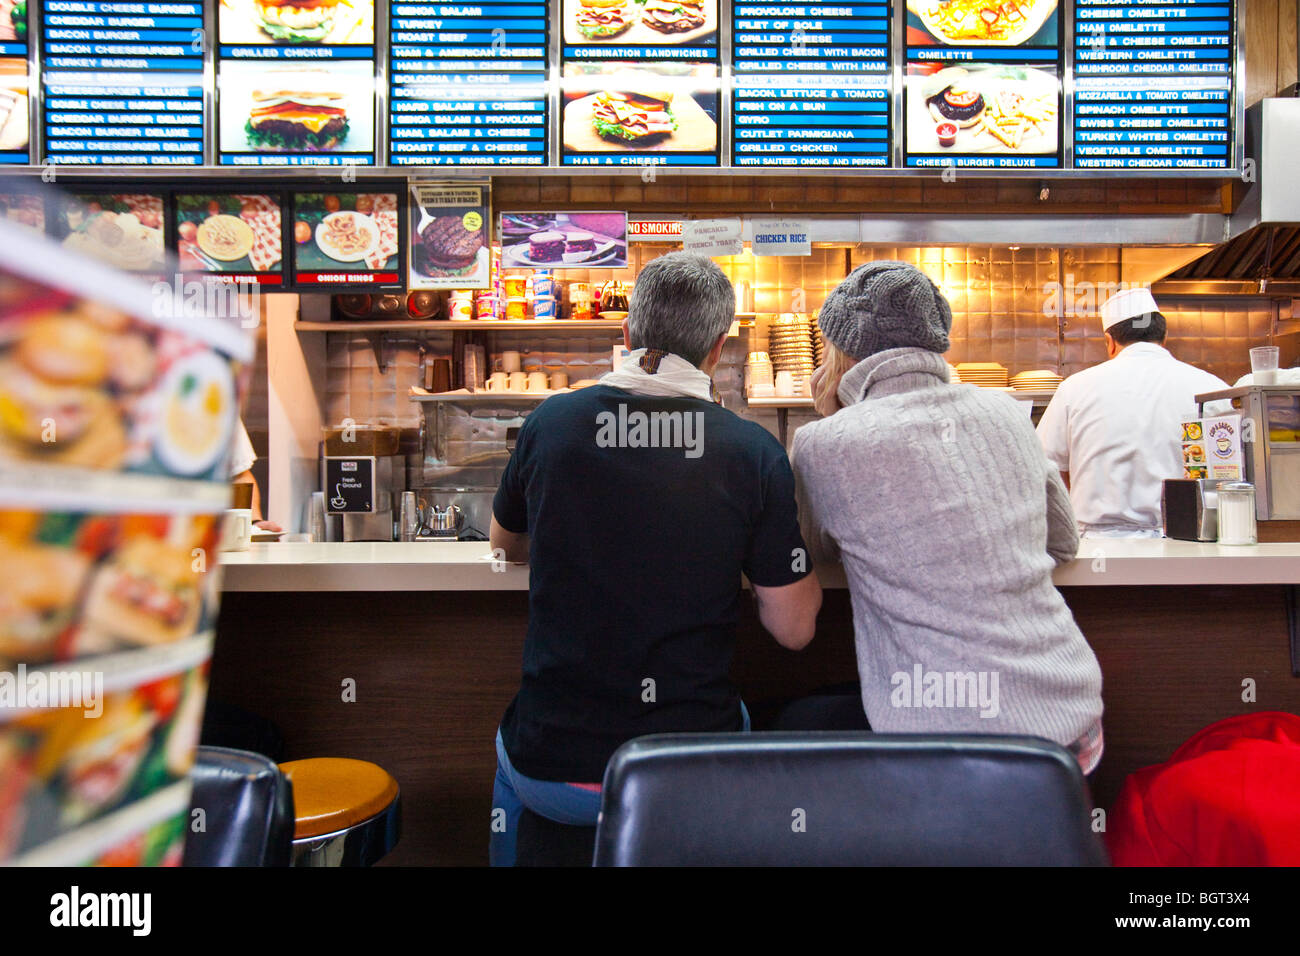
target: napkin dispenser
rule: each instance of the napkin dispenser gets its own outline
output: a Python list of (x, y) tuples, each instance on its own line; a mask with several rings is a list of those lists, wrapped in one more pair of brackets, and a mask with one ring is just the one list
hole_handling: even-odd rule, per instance
[(1217, 480), (1205, 479), (1167, 479), (1163, 482), (1161, 503), (1163, 530), (1167, 538), (1194, 541), (1217, 541)]

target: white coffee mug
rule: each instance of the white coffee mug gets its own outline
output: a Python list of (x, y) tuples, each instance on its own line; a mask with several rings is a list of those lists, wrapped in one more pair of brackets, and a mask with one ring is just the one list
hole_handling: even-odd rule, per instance
[(547, 391), (547, 376), (545, 372), (539, 371), (527, 372), (527, 391), (532, 392), (543, 392)]
[(515, 373), (521, 371), (521, 357), (518, 351), (509, 350), (501, 352), (501, 370), (507, 373)]
[(775, 376), (775, 392), (778, 397), (794, 397), (795, 391), (793, 374), (788, 371), (778, 371)]
[(569, 379), (566, 372), (553, 372), (550, 377), (550, 388), (553, 390), (560, 390), (568, 387)]
[(219, 550), (224, 551), (244, 551), (249, 549), (251, 542), (253, 525), (251, 509), (228, 509), (224, 512), (221, 528)]
[(523, 392), (527, 390), (528, 376), (523, 371), (516, 371), (509, 374), (509, 381), (508, 390), (514, 392)]
[(499, 392), (507, 390), (509, 382), (509, 376), (504, 372), (494, 372), (487, 378), (486, 385), (487, 391)]

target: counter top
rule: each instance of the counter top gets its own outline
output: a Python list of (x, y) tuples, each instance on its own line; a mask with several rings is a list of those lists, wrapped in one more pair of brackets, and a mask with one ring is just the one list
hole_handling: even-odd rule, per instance
[[(357, 542), (335, 543), (273, 542), (252, 544), (247, 552), (222, 552), (223, 590), (240, 592), (321, 591), (434, 591), (527, 590), (528, 567), (492, 561), (487, 542), (412, 543), (408, 542)], [(1077, 560), (1055, 571), (1054, 580), (1059, 587), (1116, 586), (1300, 584), (1300, 543), (1277, 543), (1240, 547), (1162, 539), (1090, 539), (1082, 541)], [(818, 570), (824, 588), (845, 588), (843, 569), (835, 565)]]

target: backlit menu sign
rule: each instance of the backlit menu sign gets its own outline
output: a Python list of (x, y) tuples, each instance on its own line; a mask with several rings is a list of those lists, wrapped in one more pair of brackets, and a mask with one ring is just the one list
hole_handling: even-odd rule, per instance
[(402, 219), (405, 212), (405, 194), (387, 192), (334, 190), (330, 192), (297, 192), (292, 195), (292, 225), (289, 230), (294, 286), (304, 291), (343, 291), (363, 285), (379, 290), (403, 290), (406, 283), (406, 252)]
[(561, 0), (563, 62), (561, 76), (561, 131), (562, 165), (639, 166), (713, 166), (719, 163), (720, 84), (718, 59), (719, 3), (724, 0)]
[(1232, 168), (1235, 103), (1232, 68), (1236, 52), (1233, 5), (1221, 0), (1164, 0), (1160, 2), (1130, 2), (1126, 0), (1074, 0), (1074, 87), (1073, 160), (1077, 168)]
[(26, 3), (21, 0), (0, 0), (0, 164), (29, 164), (29, 111), (30, 107), (28, 81), (28, 16)]
[(909, 167), (1049, 168), (1062, 166), (1061, 124), (1063, 76), (1061, 9), (1056, 0), (1023, 0), (1013, 3), (990, 4), (982, 0), (911, 0), (907, 6), (905, 30), (905, 74), (903, 119), (905, 165)]
[(41, 6), (44, 155), (46, 162), (60, 164), (119, 165), (201, 165), (204, 160), (204, 2), (119, 2), (115, 0), (47, 0)]
[(505, 165), (546, 166), (548, 117), (546, 88), (548, 7), (546, 0), (484, 0), (468, 3), (438, 3), (393, 1), (390, 14), (389, 105), (389, 163), (394, 166)]
[(846, 167), (885, 167), (891, 163), (890, 108), (890, 3), (870, 3), (847, 6), (813, 3), (783, 5), (745, 0), (735, 0), (733, 7), (733, 166)]
[(223, 165), (296, 166), (374, 165), (375, 161), (375, 63), (374, 0), (222, 0), (219, 6), (217, 58), (218, 96), (218, 162)]

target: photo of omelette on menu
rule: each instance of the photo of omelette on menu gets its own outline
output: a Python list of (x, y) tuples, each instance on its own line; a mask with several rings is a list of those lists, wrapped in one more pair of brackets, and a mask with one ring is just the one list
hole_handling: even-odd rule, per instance
[(718, 18), (718, 0), (563, 0), (564, 43), (569, 44), (607, 44), (624, 46), (670, 46), (689, 45), (712, 46), (717, 44)]
[(320, 45), (368, 45), (374, 42), (374, 0), (221, 0), (219, 7), (219, 31), (221, 44), (267, 45), (271, 44)]
[(1058, 45), (1057, 0), (907, 0), (907, 45), (988, 46), (1012, 47), (1023, 46), (1054, 46)]
[(299, 193), (294, 196), (293, 248), (295, 271), (301, 273), (318, 271), (395, 272), (399, 269), (398, 198), (394, 193), (338, 193)]
[(179, 265), (184, 272), (233, 273), (277, 273), (281, 271), (282, 218), (279, 198), (273, 196), (237, 194), (177, 194), (175, 198)]

